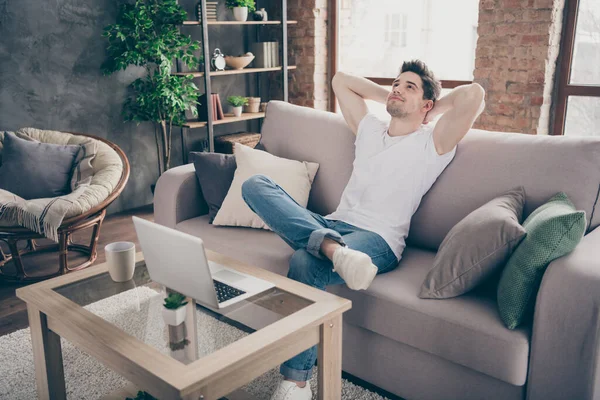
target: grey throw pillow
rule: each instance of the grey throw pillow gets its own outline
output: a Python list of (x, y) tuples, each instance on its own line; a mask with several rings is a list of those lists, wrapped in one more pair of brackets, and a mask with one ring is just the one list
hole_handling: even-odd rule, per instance
[(443, 241), (434, 260), (434, 265), (426, 277), (421, 287), (420, 298), (441, 299), (455, 297), (465, 293), (471, 290), (503, 267), (516, 247), (526, 235), (526, 231), (521, 225), (525, 200), (525, 192), (523, 186), (512, 190), (494, 199), (472, 212), (451, 229)]
[(235, 156), (231, 154), (226, 154), (202, 152), (191, 152), (190, 155), (195, 167), (196, 175), (200, 185), (204, 197), (209, 207), (209, 222), (212, 223), (226, 196), (232, 183), (235, 171), (237, 167)]
[(4, 136), (2, 162), (0, 169), (0, 188), (6, 190), (27, 200), (39, 198), (48, 198), (60, 196), (70, 193), (70, 184), (75, 158), (81, 147), (77, 145), (61, 145), (24, 140), (7, 131)]

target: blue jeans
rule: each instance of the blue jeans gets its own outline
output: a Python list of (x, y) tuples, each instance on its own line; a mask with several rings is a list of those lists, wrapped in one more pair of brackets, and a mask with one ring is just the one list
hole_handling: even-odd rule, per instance
[[(390, 271), (396, 267), (398, 262), (393, 252), (383, 238), (376, 233), (356, 227), (341, 221), (329, 220), (302, 207), (271, 179), (263, 175), (254, 175), (242, 184), (242, 197), (251, 209), (276, 233), (295, 250), (290, 260), (288, 277), (311, 286), (324, 290), (327, 285), (340, 284), (345, 282), (333, 269), (332, 262), (320, 253), (320, 246), (325, 237), (336, 241), (342, 245), (369, 255), (378, 269), (378, 274)], [(280, 371), (288, 379), (303, 381), (310, 379), (317, 356), (317, 347), (313, 346), (282, 364)]]

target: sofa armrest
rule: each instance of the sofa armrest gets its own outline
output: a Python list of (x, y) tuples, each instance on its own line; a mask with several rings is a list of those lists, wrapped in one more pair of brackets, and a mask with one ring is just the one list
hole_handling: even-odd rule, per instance
[(551, 263), (544, 275), (537, 299), (532, 334), (527, 399), (591, 399), (600, 397), (599, 377), (597, 369), (600, 343), (600, 227), (586, 235), (572, 253)]
[(164, 173), (159, 179), (156, 185), (154, 197), (154, 210), (155, 222), (168, 227), (174, 228), (179, 222), (208, 213), (208, 206), (204, 198), (195, 173), (195, 169), (193, 164), (188, 164), (170, 169)]

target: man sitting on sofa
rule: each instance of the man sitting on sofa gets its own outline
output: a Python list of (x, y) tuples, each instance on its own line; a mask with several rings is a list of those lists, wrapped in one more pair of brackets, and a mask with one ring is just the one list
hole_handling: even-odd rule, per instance
[[(456, 146), (470, 128), (484, 107), (484, 89), (476, 83), (455, 88), (452, 92), (438, 101), (442, 86), (427, 67), (420, 59), (404, 63), (390, 91), (366, 79), (339, 72), (334, 76), (332, 84), (345, 120), (356, 136), (353, 171), (336, 211), (330, 215), (322, 216), (301, 207), (280, 187), (265, 175), (254, 175), (242, 185), (242, 195), (249, 207), (276, 233), (296, 251), (291, 258), (288, 277), (324, 290), (327, 285), (346, 283), (349, 288), (356, 290), (368, 288), (376, 274), (388, 272), (397, 266), (402, 254), (411, 219), (423, 196), (454, 157)], [(281, 365), (281, 373), (285, 378), (272, 396), (272, 400), (309, 400), (313, 397), (307, 381), (311, 376), (317, 350), (314, 346)], [(385, 104), (392, 121), (382, 121), (367, 110), (366, 98)], [(434, 127), (428, 125), (434, 118), (443, 115)]]

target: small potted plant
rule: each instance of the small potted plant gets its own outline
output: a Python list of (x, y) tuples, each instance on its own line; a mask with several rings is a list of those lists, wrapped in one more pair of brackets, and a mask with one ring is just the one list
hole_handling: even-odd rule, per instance
[(148, 393), (144, 391), (138, 391), (136, 396), (135, 398), (127, 397), (126, 400), (159, 400), (157, 399)]
[(234, 17), (236, 21), (246, 21), (248, 16), (248, 12), (254, 12), (256, 8), (255, 7), (255, 0), (226, 0), (226, 4), (227, 8), (232, 9)]
[(239, 117), (242, 115), (242, 107), (248, 104), (248, 100), (246, 97), (242, 96), (230, 96), (227, 98), (227, 102), (231, 105), (234, 116)]
[(186, 314), (186, 309), (184, 306), (188, 303), (185, 299), (185, 296), (179, 293), (172, 292), (164, 300), (164, 307), (162, 311), (163, 318), (166, 324), (174, 326), (177, 326), (184, 322)]

